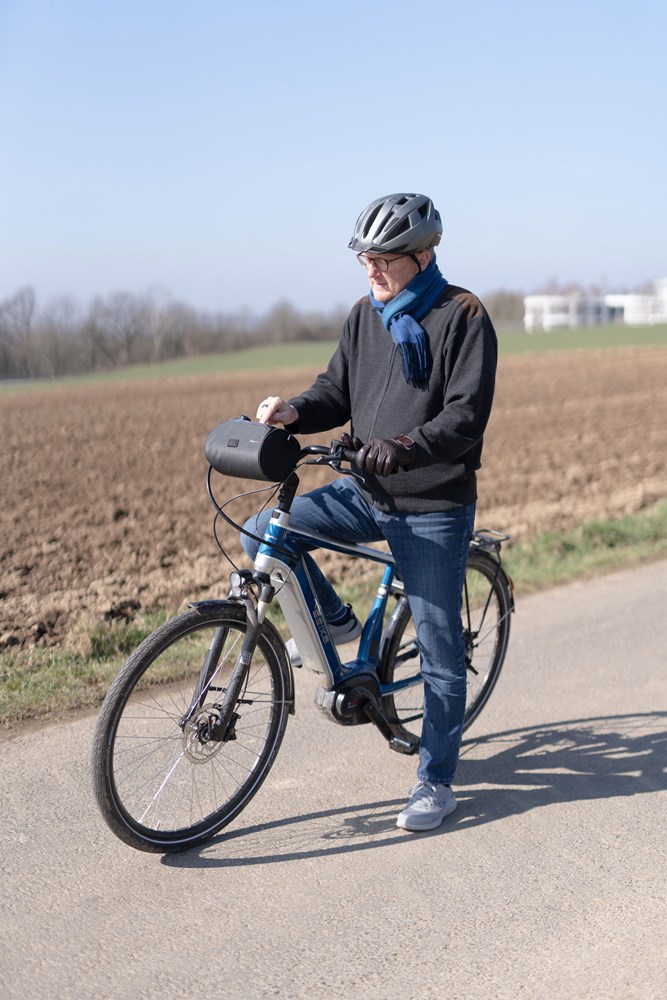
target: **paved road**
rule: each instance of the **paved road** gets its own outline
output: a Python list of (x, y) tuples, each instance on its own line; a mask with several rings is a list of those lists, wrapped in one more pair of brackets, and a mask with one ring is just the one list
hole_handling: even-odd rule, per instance
[(166, 859), (134, 852), (113, 838), (94, 810), (87, 774), (92, 718), (45, 728), (0, 744), (0, 994), (5, 1000), (42, 998), (265, 998), (531, 998), (649, 999), (667, 996), (665, 945), (665, 782), (667, 707), (665, 684), (667, 562), (641, 569), (518, 601), (508, 662), (493, 699), (465, 741), (458, 777), (459, 809), (438, 832), (414, 836), (395, 829), (394, 817), (413, 781), (414, 761), (389, 752), (370, 727), (347, 730), (323, 721), (312, 704), (312, 675), (297, 676), (298, 715), (290, 721), (282, 752), (262, 791), (231, 829), (201, 850)]

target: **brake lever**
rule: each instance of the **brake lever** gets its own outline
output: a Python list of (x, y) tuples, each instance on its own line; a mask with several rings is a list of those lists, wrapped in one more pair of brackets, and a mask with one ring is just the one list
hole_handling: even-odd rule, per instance
[(311, 459), (304, 460), (302, 464), (307, 465), (327, 465), (341, 475), (350, 475), (357, 479), (361, 483), (365, 482), (363, 475), (351, 468), (343, 468), (341, 465), (342, 457), (338, 457), (334, 455), (326, 455)]
[(364, 476), (351, 468), (349, 469), (345, 469), (338, 467), (337, 471), (342, 475), (350, 475), (357, 479), (359, 482), (364, 483), (365, 481)]

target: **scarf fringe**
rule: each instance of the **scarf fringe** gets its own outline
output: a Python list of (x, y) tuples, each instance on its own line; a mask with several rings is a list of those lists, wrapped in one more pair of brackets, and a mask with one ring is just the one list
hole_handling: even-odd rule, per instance
[(428, 388), (431, 367), (423, 338), (420, 343), (402, 342), (397, 344), (401, 359), (404, 377), (409, 384), (417, 388), (424, 390)]

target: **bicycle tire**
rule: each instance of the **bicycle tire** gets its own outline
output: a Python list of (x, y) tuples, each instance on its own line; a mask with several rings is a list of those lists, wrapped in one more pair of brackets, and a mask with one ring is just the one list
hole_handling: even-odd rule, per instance
[[(139, 850), (165, 853), (190, 848), (210, 839), (247, 805), (269, 772), (280, 747), (293, 701), (291, 676), (282, 639), (270, 623), (264, 622), (244, 686), (235, 705), (236, 719), (228, 741), (201, 741), (202, 720), (215, 701), (222, 701), (226, 676), (231, 673), (246, 630), (246, 607), (230, 601), (188, 611), (164, 624), (140, 644), (116, 677), (101, 708), (93, 743), (93, 784), (97, 803), (108, 826), (122, 841)], [(209, 646), (216, 634), (224, 642), (215, 669), (189, 722), (185, 722)]]
[[(464, 731), (473, 723), (487, 703), (500, 674), (508, 646), (513, 602), (510, 583), (500, 563), (487, 553), (471, 550), (468, 558), (462, 604), (462, 622), (466, 652), (468, 690), (464, 723)], [(419, 662), (419, 651), (408, 599), (403, 595), (399, 599), (387, 627), (378, 672), (380, 685), (391, 684), (415, 673)], [(383, 697), (382, 706), (397, 734), (404, 737), (420, 737), (423, 712), (423, 684), (420, 679), (416, 684)]]

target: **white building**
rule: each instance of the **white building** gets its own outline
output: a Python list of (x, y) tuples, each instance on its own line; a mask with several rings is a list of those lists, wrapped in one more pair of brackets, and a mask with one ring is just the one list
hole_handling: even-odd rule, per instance
[(576, 327), (595, 324), (624, 323), (630, 325), (652, 325), (667, 322), (667, 278), (654, 282), (654, 294), (610, 294), (596, 296), (578, 292), (567, 294), (547, 295), (529, 295), (524, 298), (524, 326), (527, 332), (548, 331), (558, 327)]

